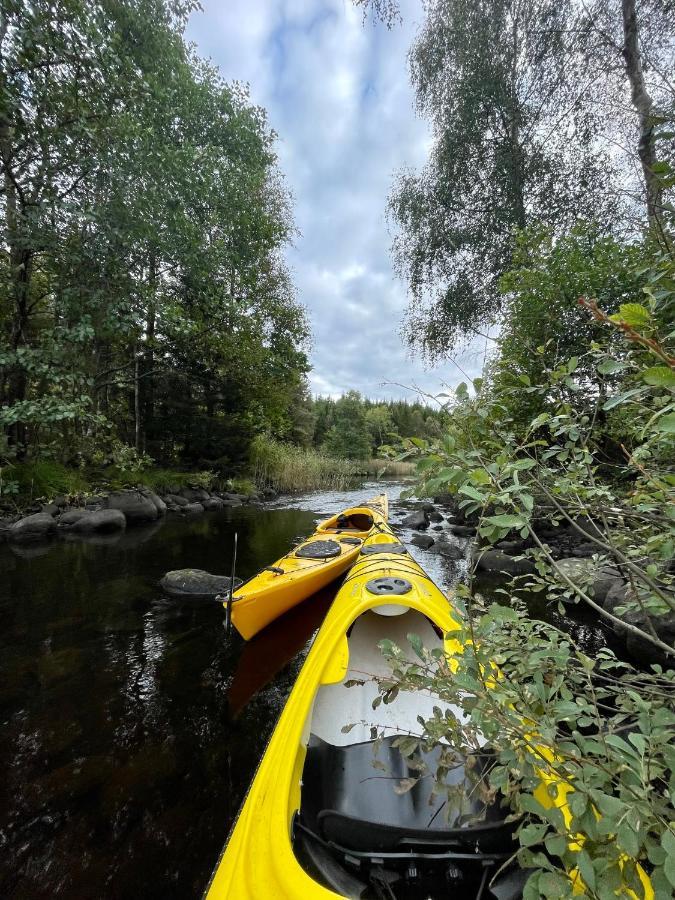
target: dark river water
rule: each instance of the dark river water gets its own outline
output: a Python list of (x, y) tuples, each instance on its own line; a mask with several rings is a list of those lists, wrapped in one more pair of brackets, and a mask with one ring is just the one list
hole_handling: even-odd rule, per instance
[[(89, 543), (59, 541), (40, 546), (0, 547), (0, 898), (200, 898), (279, 714), (336, 589), (315, 596), (246, 644), (236, 635), (226, 638), (222, 605), (212, 602), (180, 602), (166, 598), (157, 583), (166, 570), (191, 567), (228, 575), (234, 531), (239, 535), (238, 575), (244, 579), (283, 554), (321, 518), (387, 488), (394, 525), (404, 510), (397, 499), (403, 485), (371, 482), (355, 490), (287, 498), (263, 509), (243, 506), (189, 520), (171, 517), (157, 525)], [(410, 548), (441, 587), (450, 588), (466, 570), (466, 563)], [(574, 636), (591, 652), (605, 642), (603, 632), (590, 621), (574, 621)], [(558, 621), (543, 605), (532, 613)]]

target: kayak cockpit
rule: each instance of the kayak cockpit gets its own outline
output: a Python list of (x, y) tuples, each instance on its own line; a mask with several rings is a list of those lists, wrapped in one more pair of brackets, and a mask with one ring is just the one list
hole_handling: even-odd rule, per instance
[[(423, 762), (431, 773), (437, 771), (441, 747), (424, 754), (419, 748), (406, 758), (395, 745), (396, 739), (420, 731), (416, 716), (431, 717), (439, 698), (423, 692), (400, 692), (393, 702), (373, 710), (372, 702), (378, 694), (377, 678), (391, 671), (377, 644), (387, 638), (413, 657), (407, 634), (418, 634), (426, 648), (443, 647), (443, 638), (428, 618), (416, 610), (399, 605), (395, 612), (392, 606), (365, 612), (355, 620), (347, 636), (348, 664), (342, 680), (320, 685), (305, 732), (306, 744), (299, 808), (291, 824), (294, 856), (313, 879), (346, 897), (383, 898), (388, 900), (445, 897), (454, 886), (463, 898), (516, 898), (523, 887), (520, 878), (512, 891), (507, 878), (498, 893), (488, 889), (489, 878), (514, 854), (513, 824), (504, 822), (506, 814), (496, 801), (486, 808), (476, 788), (494, 759), (487, 748), (474, 753), (468, 766), (460, 758), (444, 779), (453, 794), (450, 814), (448, 799), (433, 792), (433, 777), (420, 778), (407, 792), (394, 790), (404, 779), (419, 776), (419, 764)], [(373, 741), (373, 728), (385, 736)]]

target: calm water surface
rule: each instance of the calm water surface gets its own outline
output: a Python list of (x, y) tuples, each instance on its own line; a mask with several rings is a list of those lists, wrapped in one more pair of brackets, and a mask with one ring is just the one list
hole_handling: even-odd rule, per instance
[[(335, 591), (335, 587), (302, 605), (246, 645), (236, 634), (226, 639), (220, 603), (168, 600), (156, 583), (167, 570), (192, 566), (227, 575), (234, 531), (239, 533), (238, 575), (245, 578), (283, 554), (321, 518), (387, 487), (393, 524), (405, 510), (397, 498), (403, 485), (379, 482), (338, 493), (318, 493), (285, 499), (263, 509), (244, 506), (190, 520), (175, 518), (90, 543), (58, 541), (47, 545), (0, 548), (0, 898), (191, 898), (201, 896), (279, 714)], [(466, 570), (466, 563), (410, 548), (441, 587), (451, 587)], [(572, 623), (575, 636), (591, 651), (604, 643), (603, 633), (591, 620)], [(543, 605), (532, 613), (556, 619)]]

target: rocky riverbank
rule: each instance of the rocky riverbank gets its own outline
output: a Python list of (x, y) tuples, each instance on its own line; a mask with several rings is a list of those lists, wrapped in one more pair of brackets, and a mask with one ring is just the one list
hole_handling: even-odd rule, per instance
[(160, 495), (144, 487), (98, 493), (78, 498), (58, 496), (49, 502), (35, 504), (23, 512), (0, 518), (0, 538), (15, 544), (23, 544), (47, 541), (60, 535), (73, 537), (115, 533), (130, 527), (156, 522), (168, 514), (190, 517), (245, 504), (260, 504), (277, 496), (271, 489), (245, 494), (207, 490), (199, 486), (178, 488)]
[[(527, 576), (536, 572), (535, 562), (530, 552), (535, 546), (535, 540), (514, 534), (492, 546), (483, 545), (477, 534), (477, 521), (472, 518), (467, 519), (450, 494), (434, 498), (434, 503), (413, 504), (398, 524), (403, 527), (413, 529), (412, 543), (425, 551), (441, 553), (449, 559), (471, 559), (477, 574), (507, 581), (515, 576)], [(632, 590), (620, 567), (608, 558), (596, 541), (602, 535), (586, 516), (577, 517), (573, 522), (556, 522), (542, 515), (533, 521), (537, 536), (547, 547), (556, 564), (555, 577), (561, 588), (569, 588), (568, 579), (606, 610), (626, 623), (645, 628), (644, 618), (641, 613), (621, 611)], [(642, 665), (668, 663), (654, 646), (636, 636), (620, 625), (601, 619), (623, 641), (630, 656)], [(666, 643), (675, 644), (675, 614), (651, 618), (659, 637)], [(569, 615), (573, 616), (575, 601), (570, 597), (567, 606)], [(460, 542), (447, 540), (449, 535), (459, 538)]]

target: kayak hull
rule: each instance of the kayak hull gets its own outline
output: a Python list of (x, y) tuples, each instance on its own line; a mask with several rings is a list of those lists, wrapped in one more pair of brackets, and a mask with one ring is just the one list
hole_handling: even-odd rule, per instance
[[(273, 621), (344, 574), (358, 557), (363, 542), (373, 529), (378, 530), (385, 526), (388, 509), (386, 495), (382, 495), (319, 524), (314, 534), (286, 555), (242, 585), (237, 591), (232, 603), (232, 623), (243, 638), (248, 640)], [(318, 542), (331, 542), (339, 553), (324, 559), (302, 557)], [(340, 517), (346, 520), (346, 524), (340, 525)]]

